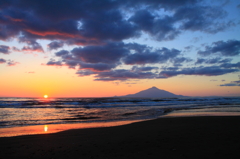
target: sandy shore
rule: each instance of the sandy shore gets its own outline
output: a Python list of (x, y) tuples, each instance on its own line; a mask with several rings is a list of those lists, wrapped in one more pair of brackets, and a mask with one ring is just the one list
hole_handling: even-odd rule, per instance
[(190, 117), (168, 118), (163, 118), (120, 126), (104, 128), (96, 128), (72, 130), (51, 134), (34, 135), (11, 137), (6, 137), (0, 138), (0, 158), (4, 159), (13, 158), (62, 158), (66, 159), (73, 158), (107, 158), (111, 159), (116, 158), (186, 158), (239, 158), (240, 156), (240, 116), (233, 116), (229, 117)]

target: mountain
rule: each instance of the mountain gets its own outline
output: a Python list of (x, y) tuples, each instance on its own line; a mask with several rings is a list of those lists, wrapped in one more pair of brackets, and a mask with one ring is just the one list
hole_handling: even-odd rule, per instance
[(156, 88), (158, 87), (153, 87), (148, 89), (147, 89), (139, 92), (135, 94), (131, 94), (124, 96), (120, 96), (123, 97), (138, 98), (168, 98), (181, 97), (185, 97), (181, 95), (176, 95), (167, 91)]

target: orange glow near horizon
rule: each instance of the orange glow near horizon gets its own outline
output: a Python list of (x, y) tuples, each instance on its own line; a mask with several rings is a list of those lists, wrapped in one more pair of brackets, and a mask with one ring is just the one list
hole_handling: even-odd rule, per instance
[[(0, 97), (40, 97), (46, 99), (58, 97), (106, 97), (121, 96), (129, 94), (134, 94), (140, 91), (145, 90), (154, 86), (160, 89), (165, 90), (178, 95), (191, 96), (210, 96), (239, 94), (240, 92), (238, 87), (220, 87), (219, 85), (223, 84), (222, 79), (225, 79), (227, 84), (227, 81), (234, 81), (236, 76), (237, 75), (227, 76), (223, 76), (215, 77), (216, 82), (211, 82), (212, 77), (198, 76), (197, 78), (194, 76), (183, 76), (175, 77), (167, 79), (155, 80), (143, 80), (133, 81), (133, 83), (121, 82), (122, 81), (111, 82), (95, 81), (93, 76), (82, 77), (78, 77), (75, 73), (76, 70), (66, 68), (66, 67), (59, 68), (41, 65), (37, 66), (33, 66), (31, 70), (27, 69), (27, 65), (22, 65), (24, 66), (19, 66), (20, 71), (15, 71), (13, 67), (6, 67), (0, 66), (0, 71), (3, 67), (4, 72), (1, 72), (1, 81), (0, 86), (2, 91), (0, 91)], [(25, 73), (25, 72), (36, 70), (34, 74)], [(43, 94), (44, 95), (48, 95), (48, 98), (44, 98)]]

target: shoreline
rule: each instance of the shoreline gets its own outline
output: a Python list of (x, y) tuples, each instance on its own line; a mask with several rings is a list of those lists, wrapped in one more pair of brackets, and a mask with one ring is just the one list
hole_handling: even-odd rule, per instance
[(239, 124), (240, 120), (240, 116), (204, 116), (200, 117), (166, 117), (119, 126), (100, 128), (92, 128), (68, 130), (56, 133), (36, 135), (29, 135), (10, 137), (1, 137), (0, 158), (70, 158), (155, 158), (159, 157), (168, 158), (214, 158), (218, 157), (239, 158), (240, 154), (239, 150), (240, 144), (240, 140), (239, 136), (240, 128)]
[(153, 119), (148, 119), (122, 120), (110, 121), (102, 122), (104, 121), (94, 122), (88, 122), (80, 123), (82, 122), (70, 123), (51, 124), (41, 125), (32, 125), (20, 126), (12, 127), (0, 128), (0, 138), (3, 137), (11, 137), (29, 135), (35, 135), (48, 134), (60, 132), (74, 129), (78, 129), (99, 128), (112, 127), (126, 125), (133, 123), (145, 121), (153, 120), (161, 118), (172, 118), (193, 117), (198, 117), (225, 116), (240, 116), (240, 112), (225, 112), (227, 111), (221, 112), (198, 112), (190, 110), (191, 111), (185, 110), (175, 110)]

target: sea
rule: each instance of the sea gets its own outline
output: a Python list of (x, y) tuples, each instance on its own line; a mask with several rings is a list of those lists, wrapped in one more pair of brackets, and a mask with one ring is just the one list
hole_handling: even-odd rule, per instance
[(0, 98), (0, 137), (5, 136), (14, 136), (27, 134), (31, 134), (30, 130), (28, 132), (24, 129), (25, 133), (16, 131), (20, 131), (20, 129), (13, 129), (16, 128), (26, 128), (30, 126), (44, 126), (46, 131), (46, 126), (71, 124), (74, 125), (94, 125), (94, 127), (108, 123), (112, 126), (121, 124), (153, 119), (164, 117), (195, 116), (228, 116), (232, 115), (236, 116), (240, 116), (240, 97), (182, 97), (180, 98), (46, 98), (48, 99), (40, 98)]

